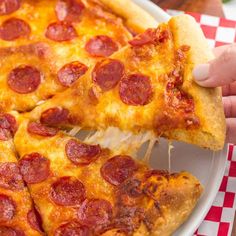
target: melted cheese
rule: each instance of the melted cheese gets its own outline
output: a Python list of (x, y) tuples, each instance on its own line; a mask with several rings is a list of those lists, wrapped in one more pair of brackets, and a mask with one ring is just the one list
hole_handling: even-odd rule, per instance
[(96, 143), (100, 144), (103, 148), (108, 148), (112, 150), (114, 154), (120, 153), (124, 153), (129, 154), (133, 156), (136, 156), (137, 152), (142, 145), (144, 143), (149, 140), (154, 140), (155, 135), (151, 132), (145, 132), (138, 134), (134, 134), (131, 132), (126, 131), (122, 131), (118, 128), (114, 127), (110, 127), (105, 130), (100, 130), (96, 132), (91, 136), (87, 137), (84, 141), (87, 143)]

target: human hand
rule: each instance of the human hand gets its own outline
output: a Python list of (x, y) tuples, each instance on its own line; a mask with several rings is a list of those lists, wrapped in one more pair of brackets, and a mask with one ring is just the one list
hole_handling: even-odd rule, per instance
[(193, 73), (195, 79), (198, 84), (205, 87), (215, 87), (222, 86), (223, 98), (223, 102), (226, 119), (227, 127), (227, 142), (236, 144), (236, 44), (226, 46), (218, 47), (214, 49), (214, 53), (216, 57), (215, 59), (206, 64), (197, 65), (194, 70)]

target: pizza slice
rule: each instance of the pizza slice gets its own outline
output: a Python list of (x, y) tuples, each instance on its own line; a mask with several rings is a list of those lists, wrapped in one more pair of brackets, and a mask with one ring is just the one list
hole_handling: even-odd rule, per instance
[[(0, 95), (1, 99), (0, 106), (0, 110), (5, 111), (13, 110), (22, 111), (28, 111), (35, 107), (37, 103), (50, 97), (72, 85), (78, 79), (100, 58), (109, 56), (127, 44), (132, 36), (127, 27), (125, 22), (110, 9), (100, 1), (86, 0), (82, 1), (78, 0), (55, 0), (49, 1), (41, 0), (35, 1), (21, 0), (5, 0), (0, 2), (0, 44), (2, 48), (0, 50)], [(143, 14), (149, 23), (153, 24), (154, 20), (145, 12)], [(134, 33), (142, 28), (135, 28), (136, 23), (129, 24), (130, 28)], [(143, 13), (136, 5), (126, 2), (131, 5), (136, 12)]]
[(42, 216), (43, 226), (47, 235), (57, 236), (70, 235), (171, 235), (187, 218), (193, 209), (202, 192), (202, 186), (196, 178), (187, 172), (171, 174), (166, 171), (152, 170), (144, 164), (133, 159), (124, 153), (114, 155), (113, 150), (103, 149), (97, 144), (87, 144), (54, 128), (46, 126), (38, 122), (24, 120), (20, 125), (14, 137), (14, 142), (16, 149), (20, 156), (19, 164), (21, 173)]
[(40, 216), (35, 208), (30, 196), (27, 188), (24, 183), (22, 176), (20, 172), (12, 139), (12, 135), (16, 130), (16, 120), (14, 116), (10, 114), (6, 113), (0, 113), (0, 236), (8, 236), (12, 235), (21, 236), (38, 236), (43, 235), (41, 224)]
[(144, 33), (139, 35), (129, 42), (130, 45), (115, 53), (110, 58), (102, 59), (74, 84), (71, 88), (49, 100), (35, 109), (27, 116), (34, 120), (38, 120), (48, 125), (56, 125), (68, 127), (81, 126), (79, 127), (100, 130), (104, 130), (112, 127), (116, 127), (123, 131), (130, 131), (134, 133), (140, 133), (149, 131), (154, 132), (156, 136), (161, 136), (194, 144), (214, 150), (218, 150), (223, 148), (225, 137), (225, 119), (222, 104), (220, 88), (202, 88), (193, 81), (192, 70), (196, 64), (208, 62), (213, 57), (206, 40), (200, 28), (193, 18), (187, 15), (173, 17), (168, 23), (163, 23), (156, 29), (149, 29)]

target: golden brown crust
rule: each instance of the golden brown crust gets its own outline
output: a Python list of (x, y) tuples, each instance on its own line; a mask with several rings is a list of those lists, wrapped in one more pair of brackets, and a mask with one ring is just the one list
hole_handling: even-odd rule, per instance
[(125, 19), (127, 26), (134, 30), (134, 31), (139, 33), (144, 31), (148, 28), (156, 28), (156, 27), (158, 23), (157, 22), (150, 14), (145, 11), (131, 0), (100, 0), (103, 4), (107, 5), (113, 12), (119, 15)]
[(205, 63), (212, 59), (213, 55), (199, 26), (191, 16), (187, 15), (182, 15), (180, 16), (174, 17), (169, 21), (169, 25), (173, 34), (175, 46), (177, 48), (182, 45), (189, 45), (191, 48), (187, 64), (184, 73), (184, 82), (183, 87), (188, 93), (192, 95), (195, 103), (196, 114), (199, 118), (201, 122), (201, 126), (199, 130), (195, 130), (191, 132), (183, 130), (176, 130), (164, 134), (167, 138), (180, 140), (199, 145), (199, 146), (211, 148), (213, 150), (218, 150), (222, 149), (224, 145), (226, 129), (224, 113), (222, 103), (221, 88), (204, 88), (199, 86), (193, 81), (192, 70), (196, 64)]

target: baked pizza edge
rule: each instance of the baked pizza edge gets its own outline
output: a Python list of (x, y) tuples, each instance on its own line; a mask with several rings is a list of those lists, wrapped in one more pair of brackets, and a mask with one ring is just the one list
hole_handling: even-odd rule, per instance
[(127, 1), (119, 0), (112, 0), (114, 1), (106, 0), (100, 0), (103, 4), (107, 5), (112, 11), (120, 16), (125, 19), (126, 23), (126, 25), (135, 31), (139, 33), (143, 32), (148, 28), (156, 28), (158, 24), (158, 22), (148, 13), (143, 9), (136, 4), (131, 0), (125, 0)]
[(192, 72), (195, 65), (198, 64), (206, 63), (214, 58), (213, 54), (210, 49), (202, 31), (200, 27), (192, 17), (188, 15), (179, 15), (170, 19), (169, 25), (173, 34), (175, 46), (179, 47), (182, 45), (187, 45), (191, 47), (185, 68), (184, 75), (184, 82), (183, 87), (193, 98), (195, 103), (196, 113), (200, 121), (200, 129), (190, 131), (186, 130), (174, 130), (163, 135), (170, 139), (175, 139), (198, 145), (205, 148), (208, 148), (215, 151), (223, 149), (226, 133), (226, 125), (222, 101), (222, 95), (221, 88), (204, 88), (196, 84), (193, 79)]

